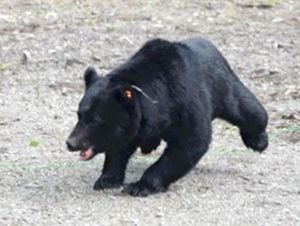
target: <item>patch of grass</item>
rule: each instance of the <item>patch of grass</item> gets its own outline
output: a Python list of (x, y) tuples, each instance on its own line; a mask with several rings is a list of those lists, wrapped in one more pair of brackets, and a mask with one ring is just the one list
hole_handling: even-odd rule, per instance
[(10, 69), (12, 66), (12, 64), (10, 63), (0, 63), (0, 71), (4, 71)]
[(272, 7), (276, 5), (278, 2), (278, 0), (264, 0), (262, 3), (265, 5), (272, 6)]
[(117, 31), (117, 28), (113, 26), (110, 26), (106, 28), (106, 31), (109, 33)]
[(287, 134), (285, 133), (291, 132), (300, 131), (300, 126), (298, 125), (294, 125), (296, 126), (289, 126), (291, 127), (277, 129), (277, 130), (269, 134), (269, 140), (270, 142), (275, 141), (283, 134)]
[(37, 139), (32, 139), (31, 141), (30, 139), (29, 145), (32, 147), (37, 147), (41, 144), (40, 143)]
[(229, 132), (230, 134), (234, 134), (237, 130), (238, 129), (234, 126), (228, 123), (227, 122), (224, 126), (225, 130)]

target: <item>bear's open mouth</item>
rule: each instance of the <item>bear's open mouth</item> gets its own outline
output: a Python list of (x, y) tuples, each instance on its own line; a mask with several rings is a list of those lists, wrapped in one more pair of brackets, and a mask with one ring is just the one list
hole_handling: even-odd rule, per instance
[(85, 161), (90, 160), (95, 157), (96, 153), (95, 154), (92, 147), (89, 148), (85, 150), (81, 150), (79, 154), (80, 159), (81, 161)]

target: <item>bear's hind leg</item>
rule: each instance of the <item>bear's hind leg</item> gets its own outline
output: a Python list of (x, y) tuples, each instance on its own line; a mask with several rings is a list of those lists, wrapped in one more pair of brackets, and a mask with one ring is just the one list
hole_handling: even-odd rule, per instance
[(266, 131), (268, 120), (268, 116), (266, 110), (262, 106), (255, 96), (251, 93), (249, 89), (239, 82), (236, 83), (232, 94), (227, 98), (224, 111), (220, 117), (231, 123), (239, 127), (241, 136), (244, 143), (248, 148), (252, 148), (253, 150), (261, 152), (267, 148), (268, 144), (268, 135)]

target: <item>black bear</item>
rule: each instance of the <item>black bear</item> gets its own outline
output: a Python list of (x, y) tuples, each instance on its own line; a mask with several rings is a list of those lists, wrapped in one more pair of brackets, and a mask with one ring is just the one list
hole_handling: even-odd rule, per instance
[(268, 116), (265, 110), (256, 98), (241, 82), (218, 50), (208, 40), (201, 38), (194, 38), (178, 42), (172, 42), (161, 39), (156, 39), (149, 41), (125, 63), (113, 70), (104, 77), (98, 75), (96, 71), (91, 67), (87, 69), (84, 76), (85, 82), (85, 93), (79, 105), (77, 124), (67, 140), (68, 151), (80, 151), (81, 160), (91, 160), (97, 153), (105, 152), (104, 166), (100, 178), (95, 182), (94, 190), (119, 187), (124, 181), (126, 166), (131, 156), (139, 146), (143, 153), (149, 153), (157, 148), (162, 139), (166, 142), (167, 146), (160, 158), (147, 169), (140, 180), (125, 187), (123, 191), (134, 196), (142, 196), (167, 190), (170, 184), (186, 174), (193, 168), (209, 148), (212, 132), (211, 121), (217, 118), (223, 119), (239, 127), (242, 140), (246, 146), (260, 152), (268, 146), (268, 137), (266, 130)]

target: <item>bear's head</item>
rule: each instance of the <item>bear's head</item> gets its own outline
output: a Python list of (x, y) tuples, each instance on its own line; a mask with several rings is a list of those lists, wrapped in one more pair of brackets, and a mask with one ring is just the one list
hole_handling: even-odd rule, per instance
[(136, 97), (136, 90), (128, 83), (130, 82), (112, 80), (109, 76), (103, 77), (99, 77), (95, 69), (90, 67), (86, 71), (84, 76), (85, 84), (85, 93), (79, 104), (78, 112), (78, 121), (70, 135), (66, 143), (69, 151), (80, 151), (80, 156), (81, 160), (87, 160), (91, 159), (100, 152), (116, 150), (120, 149), (130, 142), (137, 134), (140, 126), (141, 116), (140, 107)]

